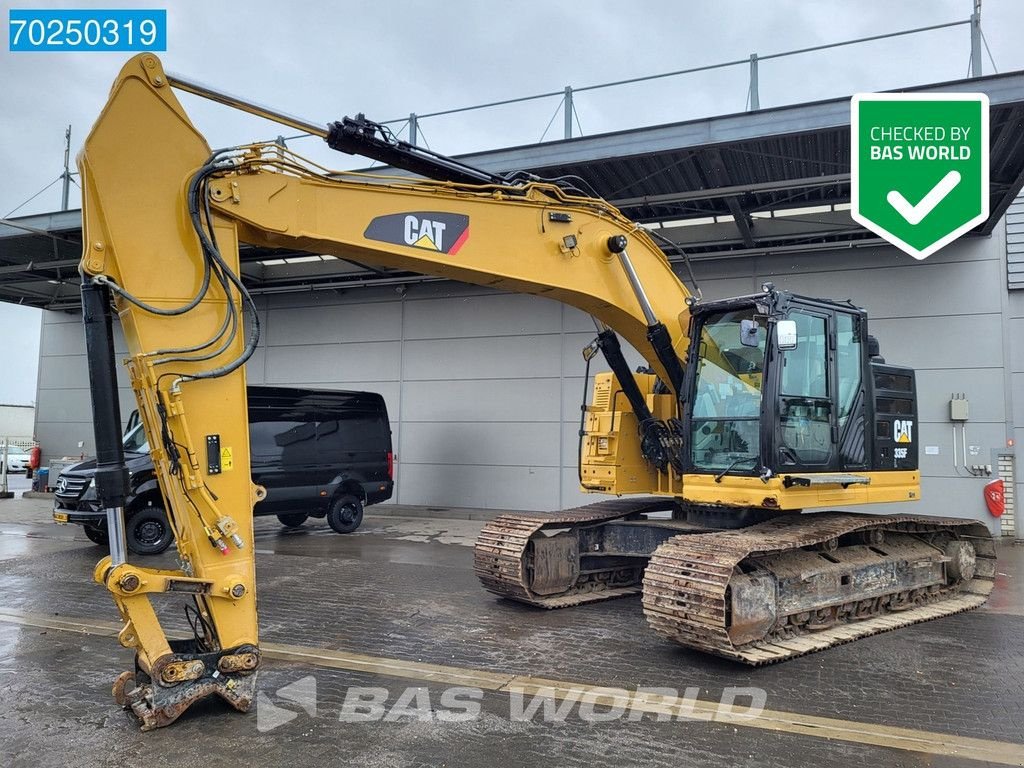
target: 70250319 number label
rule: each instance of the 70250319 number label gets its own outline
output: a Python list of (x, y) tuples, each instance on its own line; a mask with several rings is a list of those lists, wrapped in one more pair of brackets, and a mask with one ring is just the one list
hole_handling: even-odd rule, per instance
[(32, 9), (9, 9), (9, 51), (123, 52), (154, 51), (166, 51), (166, 10), (80, 9), (56, 10)]

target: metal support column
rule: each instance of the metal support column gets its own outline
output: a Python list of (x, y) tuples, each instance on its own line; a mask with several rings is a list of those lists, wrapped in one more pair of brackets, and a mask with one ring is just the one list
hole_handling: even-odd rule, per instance
[(418, 119), (416, 113), (410, 113), (409, 118), (409, 143), (413, 145), (417, 145), (418, 135)]
[(749, 111), (760, 110), (759, 101), (758, 68), (758, 57), (755, 52), (750, 55), (750, 83), (749, 90), (750, 102)]
[(565, 95), (563, 104), (564, 116), (564, 138), (569, 139), (573, 138), (573, 91), (571, 86), (566, 86), (564, 90)]
[(981, 29), (981, 0), (974, 0), (974, 11), (970, 18), (971, 40), (971, 77), (978, 77), (982, 76), (982, 52)]

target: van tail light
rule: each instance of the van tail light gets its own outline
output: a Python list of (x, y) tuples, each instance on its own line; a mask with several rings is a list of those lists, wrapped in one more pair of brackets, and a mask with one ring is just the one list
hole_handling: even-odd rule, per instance
[(394, 479), (394, 458), (393, 454), (390, 450), (387, 454), (387, 473), (390, 481)]

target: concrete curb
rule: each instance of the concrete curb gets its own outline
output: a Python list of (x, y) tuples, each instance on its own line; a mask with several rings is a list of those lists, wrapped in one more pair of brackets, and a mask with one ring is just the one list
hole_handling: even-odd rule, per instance
[(366, 508), (365, 515), (369, 517), (396, 517), (438, 519), (452, 519), (476, 521), (490, 521), (501, 515), (509, 512), (509, 510), (490, 510), (463, 508), (441, 508), (405, 505), (377, 505)]
[[(374, 505), (366, 508), (365, 515), (369, 517), (392, 517), (464, 520), (486, 522), (494, 519), (503, 514), (507, 514), (511, 510), (493, 510), (469, 508), (447, 508), (411, 505), (387, 505)], [(21, 494), (23, 499), (52, 501), (55, 494), (35, 491), (26, 491)], [(257, 520), (264, 516), (257, 516)]]
[[(386, 504), (367, 507), (364, 514), (368, 517), (398, 517), (411, 518), (464, 520), (485, 522), (492, 520), (501, 515), (510, 512), (510, 510), (492, 510), (469, 508), (447, 508), (411, 505), (396, 505)], [(26, 491), (21, 494), (23, 499), (52, 501), (54, 497), (53, 493), (33, 491)], [(257, 516), (257, 520), (264, 516)]]

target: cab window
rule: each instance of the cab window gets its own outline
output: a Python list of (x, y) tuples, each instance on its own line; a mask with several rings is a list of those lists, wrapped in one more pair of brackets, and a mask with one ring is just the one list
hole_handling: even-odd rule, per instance
[(696, 469), (718, 471), (734, 465), (740, 470), (754, 469), (759, 455), (759, 430), (765, 347), (767, 333), (763, 322), (759, 323), (752, 308), (708, 316), (701, 327), (700, 350), (692, 410), (691, 459)]

